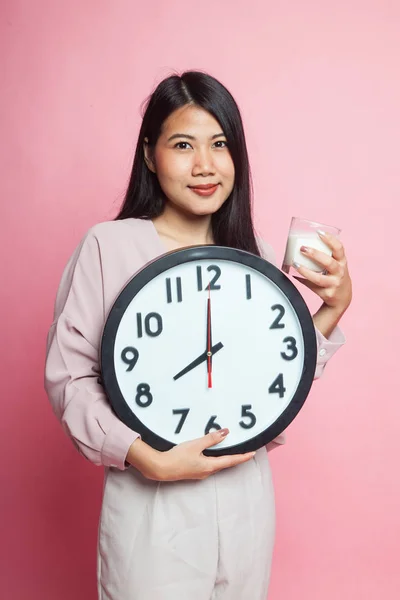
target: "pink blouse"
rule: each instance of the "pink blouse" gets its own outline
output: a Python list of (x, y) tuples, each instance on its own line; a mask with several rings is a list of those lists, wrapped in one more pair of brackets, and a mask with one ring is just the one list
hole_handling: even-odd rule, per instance
[[(63, 273), (56, 298), (54, 317), (48, 336), (45, 375), (45, 388), (56, 416), (80, 453), (95, 464), (116, 467), (122, 470), (127, 467), (125, 459), (130, 446), (140, 436), (121, 421), (114, 413), (98, 380), (100, 374), (99, 359), (99, 345), (104, 324), (109, 311), (118, 294), (133, 275), (148, 262), (166, 252), (152, 222), (148, 220), (128, 219), (101, 223), (89, 230), (71, 257)], [(317, 330), (318, 355), (315, 379), (321, 376), (327, 362), (345, 341), (342, 333), (337, 326), (328, 340)], [(274, 253), (271, 247), (263, 243), (261, 250), (265, 259), (276, 265)], [(286, 437), (282, 434), (266, 446), (269, 450), (284, 442)]]

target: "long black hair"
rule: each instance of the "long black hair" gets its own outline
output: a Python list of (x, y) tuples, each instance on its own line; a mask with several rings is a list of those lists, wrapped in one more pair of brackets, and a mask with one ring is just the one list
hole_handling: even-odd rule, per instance
[(145, 165), (144, 144), (146, 137), (150, 148), (154, 148), (160, 134), (164, 121), (176, 110), (186, 105), (191, 104), (206, 110), (219, 122), (226, 137), (230, 153), (234, 164), (235, 174), (234, 187), (229, 197), (216, 213), (212, 214), (212, 229), (215, 244), (242, 249), (260, 255), (255, 236), (252, 215), (252, 188), (249, 162), (243, 126), (239, 109), (232, 95), (218, 80), (207, 74), (196, 71), (188, 71), (180, 75), (172, 75), (162, 81), (148, 98), (139, 135), (130, 178), (124, 201), (116, 220), (131, 218), (153, 219), (163, 212), (165, 198), (156, 175)]

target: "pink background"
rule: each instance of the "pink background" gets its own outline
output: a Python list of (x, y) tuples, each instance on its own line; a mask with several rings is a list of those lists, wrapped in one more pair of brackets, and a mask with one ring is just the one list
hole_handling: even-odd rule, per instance
[(103, 472), (79, 457), (54, 418), (42, 388), (45, 339), (52, 317), (54, 296), (64, 264), (88, 226), (112, 217), (123, 196), (140, 121), (139, 105), (156, 83), (174, 69), (199, 68), (211, 72), (230, 88), (242, 108), (254, 175), (257, 225), (282, 259), (290, 216), (298, 215), (341, 226), (354, 282), (354, 302), (342, 322), (348, 341), (315, 385), (304, 410), (290, 428), (287, 446), (271, 454), (277, 493), (278, 531), (270, 600), (336, 600), (399, 599), (400, 590), (399, 550), (400, 516), (398, 354), (399, 350), (398, 227), (400, 192), (399, 140), (400, 136), (400, 4), (394, 0), (301, 0), (261, 1), (204, 0), (200, 3), (158, 0), (143, 2), (123, 0), (2, 1), (0, 38), (1, 82), (0, 116), (1, 260), (1, 489), (0, 560), (2, 597), (12, 600), (95, 600), (95, 543)]

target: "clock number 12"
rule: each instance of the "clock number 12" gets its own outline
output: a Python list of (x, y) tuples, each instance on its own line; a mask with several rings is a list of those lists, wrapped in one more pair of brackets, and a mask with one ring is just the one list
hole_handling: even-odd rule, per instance
[(215, 274), (209, 284), (204, 288), (203, 287), (202, 267), (197, 265), (197, 285), (198, 291), (203, 291), (213, 290), (217, 290), (221, 289), (221, 285), (216, 284), (221, 275), (221, 270), (219, 266), (215, 265), (211, 265), (207, 267), (207, 272), (214, 272)]

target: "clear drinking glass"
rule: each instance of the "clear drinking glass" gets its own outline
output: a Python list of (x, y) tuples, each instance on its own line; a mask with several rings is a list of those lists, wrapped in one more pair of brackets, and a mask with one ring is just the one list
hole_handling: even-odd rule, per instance
[(300, 246), (306, 246), (311, 247), (321, 251), (331, 256), (332, 251), (323, 241), (318, 234), (318, 230), (331, 234), (338, 237), (342, 231), (336, 227), (305, 219), (298, 217), (293, 217), (290, 225), (286, 248), (282, 266), (283, 271), (290, 275), (298, 274), (297, 270), (292, 267), (293, 261), (316, 272), (323, 272), (323, 267), (301, 253)]

